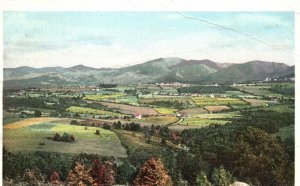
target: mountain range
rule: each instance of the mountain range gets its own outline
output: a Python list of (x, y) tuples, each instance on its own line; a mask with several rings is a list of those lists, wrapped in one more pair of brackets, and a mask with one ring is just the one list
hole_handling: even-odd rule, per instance
[(14, 68), (4, 68), (4, 87), (9, 88), (18, 87), (59, 85), (96, 85), (100, 83), (126, 84), (137, 83), (168, 82), (203, 83), (234, 83), (252, 81), (263, 80), (267, 78), (275, 78), (287, 76), (293, 76), (295, 72), (295, 66), (290, 66), (283, 63), (279, 63), (262, 61), (251, 61), (244, 63), (220, 63), (208, 60), (187, 60), (179, 58), (159, 58), (145, 63), (119, 68), (95, 68), (79, 65), (68, 68), (60, 67), (53, 67), (35, 68), (26, 66)]

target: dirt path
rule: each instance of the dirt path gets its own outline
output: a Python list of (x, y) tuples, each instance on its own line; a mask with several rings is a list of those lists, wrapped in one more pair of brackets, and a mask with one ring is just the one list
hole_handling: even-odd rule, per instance
[(180, 118), (180, 119), (174, 123), (167, 124), (166, 126), (172, 126), (177, 124), (183, 121), (185, 119), (181, 117)]

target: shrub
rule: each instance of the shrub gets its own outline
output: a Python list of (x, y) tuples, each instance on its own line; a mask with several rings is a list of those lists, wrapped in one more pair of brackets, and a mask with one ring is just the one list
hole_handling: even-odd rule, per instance
[(95, 133), (96, 135), (100, 135), (100, 131), (97, 129)]
[(141, 127), (140, 124), (136, 123), (129, 123), (131, 124), (126, 124), (124, 127), (125, 130), (127, 130), (139, 132), (141, 131)]
[(120, 121), (119, 120), (116, 124), (116, 129), (121, 129), (122, 125)]
[(75, 137), (74, 135), (70, 135), (67, 133), (65, 131), (61, 137), (58, 133), (55, 134), (53, 138), (49, 137), (46, 139), (53, 139), (54, 141), (69, 142), (73, 142), (75, 141)]
[(34, 116), (37, 117), (41, 117), (42, 114), (41, 111), (37, 110), (34, 111)]
[(109, 124), (105, 123), (104, 123), (102, 128), (108, 130), (112, 129), (111, 128), (111, 126)]
[(54, 141), (60, 141), (61, 140), (61, 136), (57, 133), (56, 133), (53, 138)]
[(70, 140), (71, 142), (75, 142), (75, 138), (74, 135), (70, 135)]
[(69, 142), (70, 140), (70, 135), (68, 133), (64, 132), (61, 138), (61, 141), (65, 142)]
[(71, 120), (70, 124), (73, 125), (74, 125), (78, 124), (77, 120)]

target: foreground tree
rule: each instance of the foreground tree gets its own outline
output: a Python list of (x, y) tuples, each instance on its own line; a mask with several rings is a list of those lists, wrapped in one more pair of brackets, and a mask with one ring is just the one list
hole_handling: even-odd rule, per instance
[(74, 169), (70, 171), (69, 172), (67, 180), (68, 185), (73, 186), (79, 186), (77, 185), (84, 186), (93, 185), (94, 180), (93, 179), (90, 175), (90, 171), (89, 170), (85, 168), (85, 166), (77, 162), (76, 161), (76, 165)]
[(136, 168), (132, 165), (131, 165), (129, 161), (125, 161), (124, 163), (117, 168), (117, 176), (116, 174), (117, 183), (127, 184), (131, 183), (134, 178), (134, 176), (136, 172)]
[(49, 182), (52, 184), (60, 184), (61, 183), (59, 173), (55, 171), (53, 172), (52, 173), (49, 178)]
[(215, 168), (213, 171), (212, 178), (212, 182), (213, 182), (215, 186), (222, 186), (229, 185), (234, 182), (234, 178), (233, 177), (229, 171), (225, 170), (223, 166), (219, 167), (221, 168)]
[(228, 162), (232, 167), (235, 171), (238, 176), (242, 178), (247, 178), (252, 181), (256, 178), (260, 183), (262, 185), (293, 185), (294, 176), (293, 171), (293, 163), (288, 163), (288, 156), (283, 147), (277, 140), (274, 136), (271, 135), (260, 129), (253, 127), (249, 127), (238, 136), (235, 145), (232, 150), (230, 154), (233, 157), (238, 157), (232, 161)]
[(197, 178), (196, 182), (197, 186), (212, 186), (212, 184), (209, 180), (204, 172), (200, 172), (199, 176)]
[(90, 174), (94, 180), (93, 185), (96, 186), (109, 186), (114, 185), (115, 181), (115, 172), (113, 169), (113, 164), (111, 161), (107, 161), (103, 163), (97, 159), (94, 161), (94, 165), (90, 172)]
[(144, 163), (144, 164), (140, 169), (139, 173), (134, 181), (134, 185), (137, 186), (155, 186), (159, 185), (170, 186), (172, 185), (172, 181), (170, 176), (167, 173), (162, 162), (159, 158), (152, 157)]

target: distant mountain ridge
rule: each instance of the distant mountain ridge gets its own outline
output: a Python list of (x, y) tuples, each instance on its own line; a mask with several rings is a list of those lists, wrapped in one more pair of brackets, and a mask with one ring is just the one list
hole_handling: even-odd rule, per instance
[(26, 66), (15, 68), (4, 68), (4, 87), (33, 86), (40, 86), (63, 85), (67, 84), (74, 85), (96, 85), (100, 83), (113, 83), (120, 84), (139, 83), (162, 82), (175, 82), (173, 81), (192, 83), (234, 83), (258, 80), (262, 80), (266, 78), (273, 78), (287, 76), (292, 76), (295, 72), (294, 66), (290, 66), (283, 63), (279, 63), (262, 61), (252, 61), (244, 63), (219, 63), (207, 59), (201, 60), (187, 60), (179, 58), (159, 58), (144, 63), (120, 68), (96, 68), (79, 65), (67, 68), (61, 67), (53, 67), (35, 68)]

